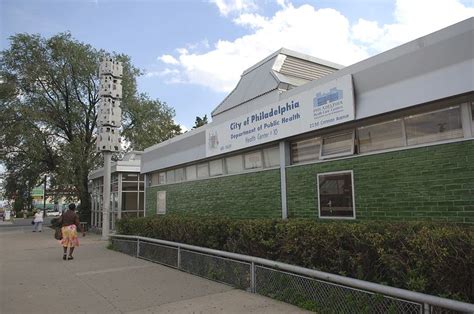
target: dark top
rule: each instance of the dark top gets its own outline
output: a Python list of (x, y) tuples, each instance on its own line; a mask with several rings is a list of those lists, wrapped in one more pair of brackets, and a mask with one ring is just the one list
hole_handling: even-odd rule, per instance
[(61, 216), (60, 221), (61, 225), (62, 224), (63, 228), (64, 226), (75, 225), (78, 227), (79, 227), (80, 223), (79, 216), (72, 210), (68, 210)]

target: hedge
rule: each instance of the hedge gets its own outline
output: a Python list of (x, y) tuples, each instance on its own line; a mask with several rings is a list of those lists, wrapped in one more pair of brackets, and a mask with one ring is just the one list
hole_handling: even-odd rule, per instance
[(117, 228), (120, 234), (136, 235), (167, 240), (259, 257), (392, 286), (468, 302), (474, 302), (474, 228), (453, 225), (428, 223), (334, 222), (319, 222), (307, 219), (299, 219), (286, 221), (265, 219), (241, 220), (234, 220), (222, 218), (190, 217), (168, 215), (162, 216), (120, 220)]

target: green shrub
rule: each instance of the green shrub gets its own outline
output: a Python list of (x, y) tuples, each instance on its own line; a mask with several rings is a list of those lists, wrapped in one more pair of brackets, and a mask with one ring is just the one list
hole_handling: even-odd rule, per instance
[(427, 223), (335, 222), (318, 222), (313, 220), (297, 219), (288, 221), (265, 219), (241, 220), (207, 217), (193, 217), (177, 215), (167, 215), (155, 217), (121, 220), (118, 224), (119, 233), (138, 235), (233, 252), (269, 259), (401, 288), (470, 302), (474, 302), (474, 228), (452, 225)]

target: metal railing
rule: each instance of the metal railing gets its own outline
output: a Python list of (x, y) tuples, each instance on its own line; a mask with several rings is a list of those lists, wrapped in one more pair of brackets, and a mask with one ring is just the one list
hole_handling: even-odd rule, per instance
[(248, 291), (270, 297), (308, 309), (329, 313), (474, 313), (474, 305), (453, 300), (387, 286), (365, 281), (260, 258), (168, 241), (137, 236), (119, 235), (111, 235), (111, 244), (114, 249), (132, 256), (158, 263)]

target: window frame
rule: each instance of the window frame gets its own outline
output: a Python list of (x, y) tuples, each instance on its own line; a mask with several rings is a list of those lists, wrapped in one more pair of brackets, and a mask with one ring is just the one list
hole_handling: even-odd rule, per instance
[[(403, 116), (405, 136), (406, 140), (406, 146), (411, 147), (423, 145), (431, 145), (442, 142), (456, 140), (460, 140), (464, 138), (464, 133), (462, 117), (462, 109), (461, 104), (453, 104), (453, 105), (445, 107), (427, 111), (415, 114), (410, 114)], [(454, 109), (458, 109), (459, 115), (460, 128), (461, 136), (457, 137), (444, 138), (442, 139), (437, 138), (436, 140), (419, 142), (415, 143), (409, 143), (417, 138), (410, 137), (408, 131), (407, 122), (409, 125), (411, 119), (415, 119), (421, 117), (430, 115), (442, 112), (447, 112)], [(431, 133), (438, 135), (444, 132), (438, 132), (436, 133)]]
[[(262, 149), (260, 149), (256, 150), (250, 151), (241, 155), (243, 155), (243, 171), (250, 171), (258, 169), (263, 169), (264, 167), (263, 153)], [(252, 155), (259, 155), (260, 161), (260, 166), (254, 167), (247, 167), (247, 156), (251, 156)]]
[[(369, 124), (356, 127), (356, 137), (354, 143), (358, 144), (357, 145), (357, 153), (360, 154), (366, 154), (379, 151), (387, 151), (407, 146), (406, 139), (406, 133), (405, 129), (404, 120), (402, 116), (401, 118), (397, 118), (379, 122)], [(400, 139), (401, 145), (387, 148), (377, 149), (372, 149), (367, 151), (361, 152), (360, 130), (363, 129), (367, 129), (367, 128), (379, 126), (390, 123), (394, 123), (399, 121), (401, 129)]]
[[(192, 164), (184, 167), (185, 169), (185, 181), (192, 181), (197, 180), (197, 164)], [(190, 171), (189, 171), (192, 167), (193, 169), (194, 177), (192, 178), (190, 178)]]
[[(318, 214), (318, 218), (321, 219), (326, 219), (347, 220), (354, 220), (357, 218), (356, 215), (355, 196), (354, 175), (353, 170), (343, 170), (339, 171), (318, 173), (317, 174), (317, 198)], [(350, 174), (351, 176), (351, 186), (353, 215), (352, 217), (330, 216), (331, 217), (325, 216), (321, 216), (320, 199), (320, 176), (327, 175), (342, 174), (346, 173), (344, 174)]]
[[(210, 170), (209, 163), (210, 162), (207, 161), (203, 162), (197, 163), (196, 168), (197, 179), (206, 179), (210, 178)], [(200, 166), (203, 166), (206, 165), (207, 171), (207, 175), (205, 176), (200, 176), (199, 174), (199, 170)]]
[[(322, 145), (322, 139), (321, 135), (317, 135), (319, 136), (314, 136), (302, 138), (295, 140), (290, 142), (289, 146), (290, 152), (290, 164), (293, 165), (309, 163), (316, 162), (320, 160), (321, 151)], [(318, 150), (317, 155), (314, 156), (317, 158), (308, 158), (304, 160), (300, 161), (302, 160), (295, 161), (293, 144), (301, 143), (301, 142), (305, 142), (307, 141), (314, 141), (316, 146), (317, 145), (319, 146)], [(311, 147), (315, 145), (307, 145), (307, 146), (301, 147), (299, 148)], [(298, 147), (296, 147), (297, 151)]]
[[(224, 169), (224, 163), (222, 158), (220, 158), (218, 159), (211, 160), (208, 162), (209, 172), (209, 177), (212, 177), (221, 176), (225, 174)], [(216, 172), (214, 173), (212, 169), (213, 169), (213, 165), (215, 165), (216, 164), (220, 164), (220, 172)]]
[[(342, 131), (333, 133), (329, 133), (320, 137), (320, 143), (319, 160), (322, 160), (346, 156), (354, 155), (355, 139), (355, 133), (356, 133), (354, 128), (351, 129), (346, 131)], [(352, 143), (350, 152), (346, 152), (329, 155), (323, 156), (324, 140), (327, 138), (331, 138), (339, 136), (346, 134), (348, 134), (351, 133), (352, 137)]]
[[(270, 147), (262, 148), (262, 168), (265, 169), (276, 168), (280, 167), (281, 160), (280, 151), (280, 147), (278, 146), (274, 146)], [(274, 151), (277, 153), (278, 159), (278, 164), (274, 165), (267, 164), (266, 157), (266, 156), (270, 157), (272, 151)], [(270, 159), (272, 158), (268, 158), (268, 161), (272, 160)]]
[[(228, 156), (222, 159), (224, 159), (225, 166), (224, 171), (225, 169), (225, 174), (230, 175), (235, 175), (239, 174), (244, 173), (246, 169), (245, 170), (244, 163), (244, 159), (243, 154), (238, 154), (234, 155)], [(228, 167), (229, 163), (228, 160), (234, 158), (238, 158), (236, 157), (240, 157), (240, 163), (241, 167), (239, 171), (235, 172), (230, 172)]]
[[(186, 172), (185, 167), (179, 167), (174, 169), (174, 183), (178, 183), (185, 182), (186, 180)], [(178, 181), (178, 175), (181, 171), (181, 177)]]
[(162, 171), (158, 172), (158, 185), (168, 184), (167, 183), (166, 171), (160, 170)]
[[(166, 174), (166, 184), (172, 184), (176, 183), (175, 180), (175, 169), (170, 169), (165, 172)], [(170, 180), (171, 178), (171, 173), (172, 175), (172, 180)]]

